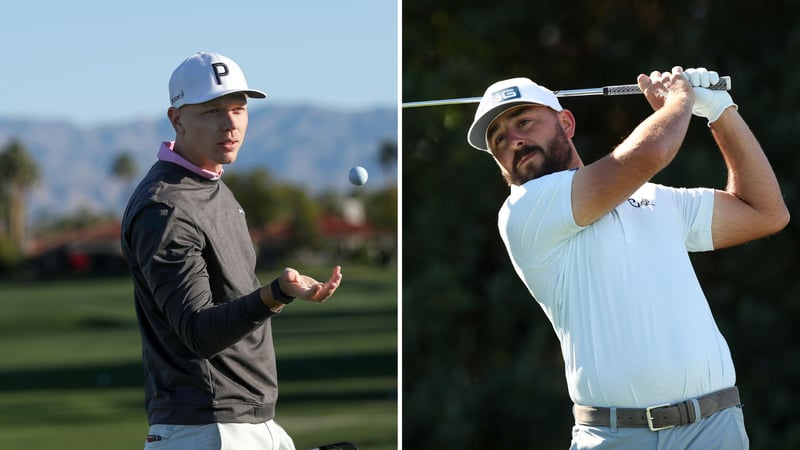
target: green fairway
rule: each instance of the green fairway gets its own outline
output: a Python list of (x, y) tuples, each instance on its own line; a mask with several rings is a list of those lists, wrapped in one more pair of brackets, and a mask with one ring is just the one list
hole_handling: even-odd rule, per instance
[[(126, 278), (81, 280), (23, 283), (0, 282), (0, 372), (0, 445), (4, 449), (142, 449), (148, 423), (144, 409), (139, 335), (133, 305), (131, 282)], [(334, 297), (322, 305), (297, 301), (272, 320), (281, 388), (276, 420), (292, 435), (299, 450), (343, 440), (355, 442), (361, 449), (397, 449), (397, 284), (396, 268), (344, 267), (344, 282)], [(311, 270), (308, 274), (324, 280), (328, 275), (328, 269)], [(263, 273), (262, 281), (271, 279), (277, 272)]]

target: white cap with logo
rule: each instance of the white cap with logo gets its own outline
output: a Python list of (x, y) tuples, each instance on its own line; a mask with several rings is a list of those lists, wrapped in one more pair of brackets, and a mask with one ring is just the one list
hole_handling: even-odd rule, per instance
[(266, 93), (249, 88), (241, 68), (232, 60), (222, 55), (213, 53), (199, 52), (188, 58), (175, 69), (169, 81), (169, 90), (171, 107), (178, 108), (184, 105), (203, 103), (231, 93), (241, 92), (252, 98), (266, 98)]
[(563, 109), (554, 93), (548, 89), (541, 86), (526, 78), (513, 78), (497, 82), (488, 87), (480, 102), (473, 122), (467, 134), (467, 139), (470, 145), (480, 150), (489, 151), (486, 133), (491, 123), (507, 110), (513, 107), (528, 104), (536, 104), (546, 106), (556, 111), (560, 111)]

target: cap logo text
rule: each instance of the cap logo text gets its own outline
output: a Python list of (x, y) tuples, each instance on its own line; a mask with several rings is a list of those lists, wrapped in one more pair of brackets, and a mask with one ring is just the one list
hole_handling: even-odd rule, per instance
[(219, 62), (217, 63), (213, 63), (212, 65), (216, 82), (218, 85), (222, 85), (221, 77), (229, 75), (229, 71), (227, 65), (223, 63)]
[(185, 91), (181, 90), (180, 93), (170, 99), (171, 100), (171, 104), (173, 104), (184, 97), (184, 92)]
[(516, 85), (511, 87), (507, 88), (494, 92), (492, 96), (497, 102), (501, 102), (516, 98), (520, 98), (521, 96), (519, 89)]

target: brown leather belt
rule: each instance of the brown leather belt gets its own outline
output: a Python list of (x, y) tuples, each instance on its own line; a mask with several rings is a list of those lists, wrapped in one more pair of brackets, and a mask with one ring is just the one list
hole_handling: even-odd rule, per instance
[(697, 422), (721, 410), (736, 406), (741, 406), (738, 387), (732, 387), (696, 398), (673, 404), (657, 405), (645, 408), (611, 408), (584, 406), (575, 404), (573, 410), (576, 424), (593, 426), (639, 428), (648, 428), (652, 431), (656, 431)]

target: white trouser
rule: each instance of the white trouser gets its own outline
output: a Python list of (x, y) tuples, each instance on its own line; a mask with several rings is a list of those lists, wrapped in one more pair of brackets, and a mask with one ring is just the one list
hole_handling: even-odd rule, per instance
[(217, 423), (201, 425), (173, 425), (155, 424), (150, 426), (144, 450), (154, 450), (158, 449), (173, 450), (193, 449), (200, 450), (232, 450), (237, 449), (282, 450), (295, 450), (294, 443), (285, 430), (272, 420), (259, 424), (240, 423)]

